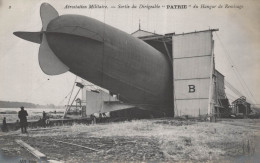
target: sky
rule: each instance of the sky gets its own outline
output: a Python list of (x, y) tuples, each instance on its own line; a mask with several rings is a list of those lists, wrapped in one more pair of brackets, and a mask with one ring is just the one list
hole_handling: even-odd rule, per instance
[[(42, 25), (39, 12), (40, 5), (44, 2), (48, 2), (57, 10), (60, 15), (67, 14), (76, 14), (88, 16), (94, 18), (126, 32), (130, 34), (138, 30), (140, 20), (141, 29), (161, 34), (170, 33), (181, 33), (212, 29), (219, 29), (219, 31), (214, 33), (215, 46), (214, 51), (216, 62), (216, 67), (226, 78), (226, 80), (255, 103), (260, 104), (260, 44), (260, 21), (259, 17), (260, 13), (260, 5), (257, 0), (166, 0), (162, 1), (150, 0), (65, 0), (37, 0), (0, 0), (0, 100), (30, 102), (40, 104), (48, 104), (63, 105), (67, 103), (67, 98), (65, 98), (71, 90), (75, 79), (75, 75), (69, 72), (55, 76), (49, 76), (43, 73), (40, 68), (38, 62), (38, 56), (39, 44), (32, 43), (21, 39), (12, 34), (16, 31), (40, 31)], [(129, 8), (127, 9), (112, 8), (104, 9), (65, 9), (65, 5), (90, 5), (88, 4), (113, 5), (118, 6), (119, 4), (132, 6), (133, 4), (138, 5), (136, 9)], [(188, 5), (188, 9), (168, 9), (164, 8), (154, 9), (142, 9), (138, 8), (140, 4), (147, 5)], [(202, 4), (212, 6), (227, 5), (243, 6), (243, 8), (215, 8), (211, 9), (205, 8), (200, 8)], [(232, 97), (236, 95), (226, 89), (227, 93)], [(235, 69), (239, 75), (234, 75)], [(192, 8), (196, 4), (199, 8)], [(241, 83), (246, 83), (246, 86), (242, 86)], [(241, 76), (242, 80), (237, 78), (237, 76)], [(246, 91), (248, 86), (250, 92)], [(252, 93), (254, 98), (250, 97)]]

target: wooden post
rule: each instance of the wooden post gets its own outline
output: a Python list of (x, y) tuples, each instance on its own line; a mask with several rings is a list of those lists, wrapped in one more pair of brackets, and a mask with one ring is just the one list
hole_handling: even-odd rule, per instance
[(16, 140), (18, 139), (14, 140), (20, 145), (25, 148), (25, 149), (31, 153), (36, 157), (42, 161), (47, 161), (47, 159), (46, 155), (45, 155), (32, 147), (26, 143), (21, 140)]

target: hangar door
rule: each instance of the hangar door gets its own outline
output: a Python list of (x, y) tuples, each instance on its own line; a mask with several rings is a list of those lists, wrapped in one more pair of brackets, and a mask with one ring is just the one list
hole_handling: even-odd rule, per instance
[(177, 35), (173, 35), (173, 56), (174, 96), (175, 116), (181, 116), (186, 115), (194, 117), (201, 115), (211, 114), (212, 100), (212, 92), (213, 94), (212, 80), (214, 68), (213, 59), (213, 46), (212, 31), (203, 31), (201, 32), (197, 32), (185, 34)]

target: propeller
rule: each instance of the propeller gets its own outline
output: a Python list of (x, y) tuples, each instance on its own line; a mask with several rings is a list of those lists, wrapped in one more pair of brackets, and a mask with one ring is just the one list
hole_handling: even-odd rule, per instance
[(47, 39), (46, 33), (48, 32), (47, 29), (49, 22), (59, 16), (58, 12), (49, 4), (47, 3), (43, 3), (40, 7), (40, 14), (42, 22), (42, 30), (39, 32), (22, 32), (24, 31), (14, 32), (13, 34), (25, 40), (40, 44), (38, 58), (39, 60), (39, 64), (43, 72), (48, 75), (58, 75), (66, 72), (69, 71), (69, 67), (68, 67), (62, 62), (60, 60), (53, 52), (49, 46)]

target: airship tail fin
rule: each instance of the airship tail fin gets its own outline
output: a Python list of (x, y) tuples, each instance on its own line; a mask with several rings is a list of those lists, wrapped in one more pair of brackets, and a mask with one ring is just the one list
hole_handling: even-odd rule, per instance
[(19, 32), (14, 32), (13, 34), (20, 38), (24, 39), (25, 40), (40, 44), (42, 41), (41, 42), (42, 32), (27, 32), (17, 31)]
[(43, 72), (48, 75), (58, 75), (67, 72), (69, 69), (53, 52), (49, 46), (49, 45), (46, 38), (46, 33), (47, 27), (50, 21), (58, 17), (59, 15), (57, 11), (49, 4), (47, 3), (43, 3), (40, 8), (40, 14), (42, 22), (42, 30), (39, 32), (14, 32), (13, 34), (21, 38), (32, 42), (39, 43), (40, 45), (38, 57), (39, 61), (39, 64)]
[(59, 15), (55, 8), (50, 5), (51, 4), (46, 3), (42, 3), (40, 9), (40, 14), (42, 22), (42, 30), (45, 31), (46, 31), (48, 25), (50, 21), (54, 19), (59, 16)]
[(39, 61), (39, 64), (43, 72), (48, 75), (58, 75), (66, 72), (69, 71), (69, 68), (63, 63), (57, 57), (50, 48), (47, 41), (46, 36), (47, 35), (43, 34), (42, 41), (41, 45), (40, 45), (38, 57)]
[(46, 3), (42, 3), (40, 7), (40, 14), (42, 22), (42, 27), (42, 31), (39, 32), (24, 32), (20, 31), (12, 33), (16, 36), (31, 42), (38, 43), (40, 44), (42, 41), (42, 35), (44, 30), (45, 32), (50, 21), (54, 19), (59, 16), (59, 15), (55, 8), (53, 8), (50, 4)]

